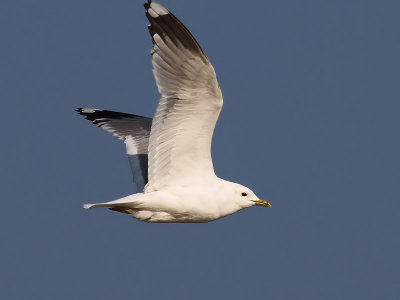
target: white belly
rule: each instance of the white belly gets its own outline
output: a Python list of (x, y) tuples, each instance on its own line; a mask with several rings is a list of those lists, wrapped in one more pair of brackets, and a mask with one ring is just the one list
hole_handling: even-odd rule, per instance
[(176, 222), (199, 223), (209, 222), (231, 214), (241, 209), (241, 208), (221, 195), (222, 194), (218, 189), (211, 191), (201, 186), (194, 189), (192, 185), (190, 188), (176, 187), (165, 190), (143, 194), (143, 198), (139, 200), (135, 207), (136, 211), (131, 215), (141, 221), (150, 222)]

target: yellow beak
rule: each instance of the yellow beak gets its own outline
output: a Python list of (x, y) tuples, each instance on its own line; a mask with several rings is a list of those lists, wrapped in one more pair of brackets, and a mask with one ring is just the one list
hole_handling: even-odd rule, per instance
[(257, 205), (268, 207), (271, 207), (271, 204), (268, 202), (264, 200), (254, 200), (256, 201), (252, 201)]

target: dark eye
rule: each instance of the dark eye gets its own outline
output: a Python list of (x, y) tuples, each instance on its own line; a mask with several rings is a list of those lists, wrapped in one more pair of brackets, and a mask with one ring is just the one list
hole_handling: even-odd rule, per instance
[(243, 192), (240, 194), (244, 197), (248, 196), (247, 195), (247, 193)]

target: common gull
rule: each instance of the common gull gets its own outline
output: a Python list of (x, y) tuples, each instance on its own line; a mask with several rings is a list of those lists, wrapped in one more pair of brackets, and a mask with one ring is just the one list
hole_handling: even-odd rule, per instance
[(254, 192), (245, 186), (218, 178), (214, 171), (211, 155), (211, 145), (213, 132), (223, 104), (222, 94), (212, 65), (189, 30), (169, 11), (158, 3), (150, 0), (145, 5), (146, 15), (150, 23), (148, 27), (153, 43), (151, 51), (153, 71), (157, 86), (161, 96), (153, 119), (141, 116), (98, 109), (78, 108), (77, 112), (85, 117), (99, 127), (111, 133), (125, 142), (128, 157), (137, 189), (137, 193), (109, 202), (93, 204), (85, 204), (83, 208), (107, 207), (111, 210), (132, 215), (136, 219), (148, 222), (208, 222), (222, 218), (243, 209), (256, 205), (270, 207), (270, 203), (257, 197)]

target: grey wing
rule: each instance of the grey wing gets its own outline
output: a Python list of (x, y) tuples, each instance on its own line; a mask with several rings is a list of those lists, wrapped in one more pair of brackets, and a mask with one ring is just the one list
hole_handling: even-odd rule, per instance
[(148, 181), (148, 146), (152, 120), (151, 118), (135, 115), (105, 110), (85, 108), (78, 108), (76, 111), (98, 127), (104, 129), (125, 142), (127, 153), (133, 176), (133, 180), (137, 187), (137, 192), (142, 192), (144, 187)]
[(205, 182), (216, 177), (211, 158), (211, 144), (213, 132), (223, 103), (222, 94), (219, 87), (214, 69), (206, 56), (188, 29), (171, 13), (166, 8), (155, 2), (150, 0), (145, 5), (147, 17), (150, 23), (148, 28), (153, 41), (152, 54), (153, 71), (158, 89), (162, 96), (159, 102), (153, 122), (149, 142), (149, 181), (145, 188), (145, 193), (161, 189), (166, 186), (179, 186)]

